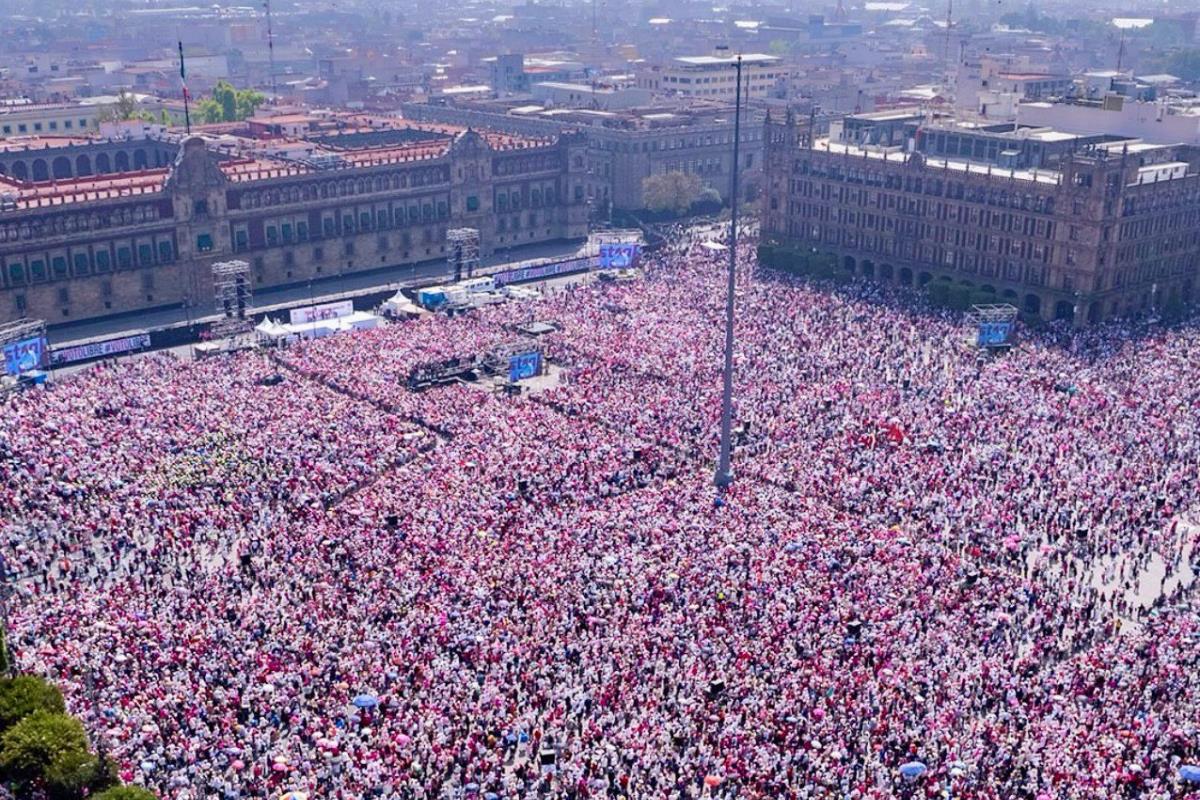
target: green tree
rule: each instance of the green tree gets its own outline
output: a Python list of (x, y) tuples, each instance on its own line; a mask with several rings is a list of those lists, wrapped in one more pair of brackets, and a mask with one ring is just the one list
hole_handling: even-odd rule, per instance
[(48, 764), (42, 776), (52, 800), (75, 800), (84, 796), (85, 791), (94, 786), (99, 769), (99, 763), (96, 757), (87, 751), (70, 750), (64, 752)]
[(99, 115), (100, 122), (118, 122), (131, 120), (137, 112), (137, 101), (135, 96), (121, 89), (118, 93), (115, 103)]
[(217, 83), (213, 90), (213, 100), (221, 106), (223, 121), (232, 122), (238, 120), (237, 92), (231, 84), (223, 80)]
[(52, 684), (37, 676), (23, 675), (13, 678), (0, 680), (0, 732), (8, 729), (24, 718), (37, 711), (43, 711), (60, 714), (65, 711), (64, 701), (60, 690)]
[(60, 776), (70, 772), (69, 765), (79, 765), (82, 756), (89, 756), (87, 739), (82, 724), (69, 715), (38, 710), (34, 712), (11, 727), (0, 736), (0, 778), (22, 782), (47, 779), (50, 774)]
[(702, 190), (702, 183), (698, 176), (682, 172), (667, 172), (662, 174), (649, 176), (643, 179), (643, 193), (645, 206), (649, 211), (662, 212), (668, 211), (680, 215), (686, 213), (694, 202), (699, 198)]
[(260, 106), (264, 103), (266, 98), (262, 93), (249, 89), (237, 91), (235, 104), (237, 119), (242, 120), (252, 117)]
[(134, 785), (127, 785), (113, 787), (93, 796), (92, 800), (156, 800), (154, 793), (142, 787)]
[(221, 123), (224, 119), (223, 108), (217, 101), (209, 98), (205, 98), (198, 103), (195, 110), (195, 117), (203, 124)]

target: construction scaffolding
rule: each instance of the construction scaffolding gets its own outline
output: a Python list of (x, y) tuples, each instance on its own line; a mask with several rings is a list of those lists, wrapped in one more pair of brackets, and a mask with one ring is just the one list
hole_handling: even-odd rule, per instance
[(252, 311), (252, 285), (249, 263), (240, 259), (213, 263), (211, 269), (213, 278), (214, 296), (217, 319), (212, 325), (211, 332), (215, 338), (222, 338), (244, 333), (253, 327)]
[(474, 272), (480, 265), (480, 239), (479, 230), (475, 228), (454, 228), (447, 230), (447, 248), (449, 264), (454, 275), (455, 282), (461, 281), (465, 277), (472, 277)]

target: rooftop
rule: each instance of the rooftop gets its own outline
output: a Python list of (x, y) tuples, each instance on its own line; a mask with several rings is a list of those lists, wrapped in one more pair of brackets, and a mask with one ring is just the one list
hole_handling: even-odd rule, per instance
[[(737, 55), (728, 57), (706, 56), (676, 57), (673, 61), (684, 66), (732, 66), (736, 61)], [(740, 55), (743, 64), (766, 64), (779, 62), (781, 58), (766, 54), (750, 53)]]

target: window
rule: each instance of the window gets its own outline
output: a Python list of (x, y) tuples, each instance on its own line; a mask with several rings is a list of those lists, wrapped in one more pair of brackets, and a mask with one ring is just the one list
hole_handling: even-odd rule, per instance
[(65, 305), (70, 302), (69, 291), (68, 287), (60, 287), (57, 291), (57, 299), (60, 304)]
[(66, 258), (63, 256), (54, 256), (51, 261), (52, 269), (54, 278), (59, 279), (68, 277), (68, 272)]
[(109, 270), (111, 265), (111, 260), (109, 251), (106, 249), (95, 251), (95, 260), (97, 271), (105, 272)]
[(73, 259), (75, 275), (86, 275), (89, 271), (90, 264), (87, 253), (75, 253)]
[(323, 249), (322, 247), (315, 247), (313, 250), (313, 259), (318, 262), (322, 261), (324, 256)]
[(153, 250), (150, 244), (146, 243), (138, 244), (138, 262), (140, 266), (149, 266), (154, 263), (153, 256)]
[(471, 195), (466, 198), (466, 208), (468, 212), (474, 212), (479, 210), (479, 200), (477, 196)]
[(210, 233), (202, 233), (197, 236), (197, 250), (200, 252), (209, 252), (213, 250), (213, 241)]
[(14, 296), (15, 307), (17, 312), (22, 314), (27, 311), (27, 300), (25, 294), (18, 294)]
[(154, 288), (154, 273), (149, 271), (141, 273), (141, 283), (143, 291), (152, 291)]
[(172, 242), (168, 241), (161, 241), (158, 243), (159, 263), (171, 263), (174, 259)]
[(79, 119), (78, 126), (80, 129), (84, 129), (88, 127), (88, 121), (85, 119)]
[(355, 251), (354, 242), (350, 241), (344, 243), (344, 254), (347, 256), (353, 256)]

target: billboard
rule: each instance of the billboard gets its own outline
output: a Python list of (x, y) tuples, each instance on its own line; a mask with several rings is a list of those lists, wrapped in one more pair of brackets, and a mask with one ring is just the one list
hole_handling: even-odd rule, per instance
[(291, 324), (296, 325), (338, 318), (354, 313), (353, 301), (345, 300), (293, 309), (289, 312)]
[(577, 258), (566, 261), (547, 263), (516, 268), (497, 273), (492, 276), (497, 287), (511, 284), (544, 279), (589, 269), (588, 258)]
[(509, 381), (514, 383), (520, 380), (534, 377), (541, 373), (542, 356), (540, 352), (534, 351), (514, 355), (509, 358)]
[(150, 347), (151, 341), (149, 333), (144, 332), (128, 336), (53, 350), (50, 354), (50, 361), (53, 366), (58, 366), (91, 359), (113, 356)]
[(38, 370), (44, 367), (48, 348), (45, 336), (36, 336), (12, 342), (3, 345), (3, 354), (6, 374), (13, 376), (19, 376), (27, 372)]
[(1009, 344), (1013, 326), (1012, 321), (983, 321), (978, 324), (977, 343), (978, 347), (1002, 347)]
[(635, 243), (606, 243), (599, 246), (599, 263), (601, 269), (624, 269), (631, 268), (634, 264), (639, 252), (639, 245)]

